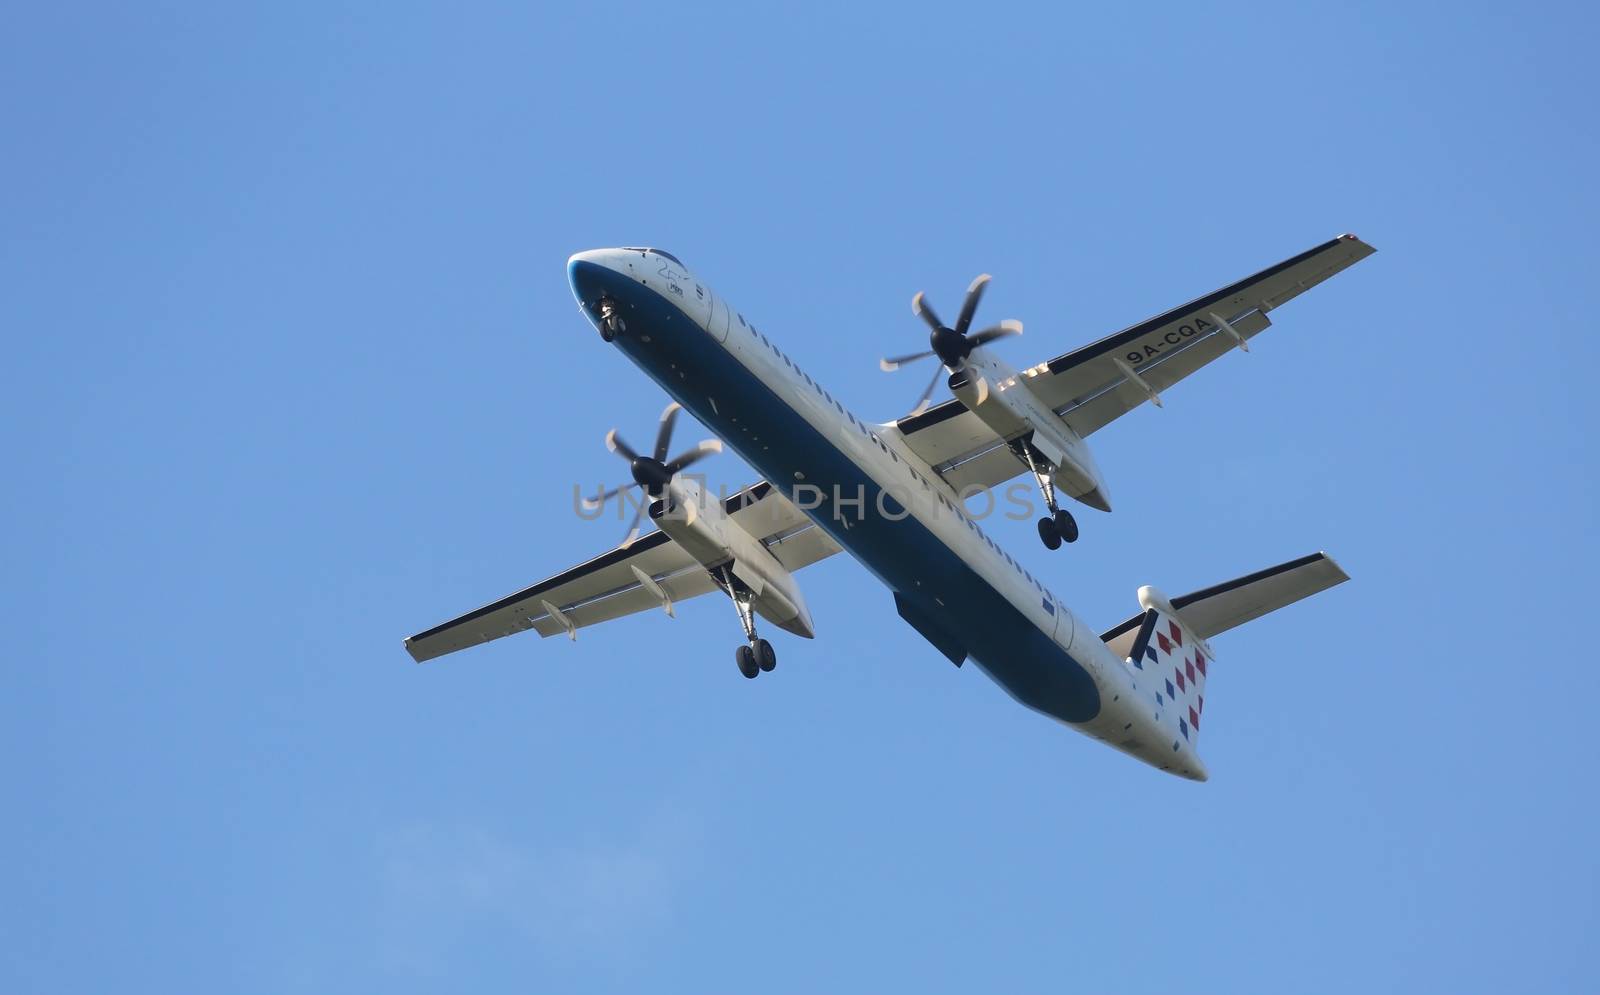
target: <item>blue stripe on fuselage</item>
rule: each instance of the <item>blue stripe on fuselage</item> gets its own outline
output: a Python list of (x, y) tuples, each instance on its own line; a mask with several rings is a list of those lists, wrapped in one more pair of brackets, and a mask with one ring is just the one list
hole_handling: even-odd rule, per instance
[[(826, 493), (836, 484), (849, 496), (864, 488), (867, 509), (875, 509), (879, 485), (831, 440), (812, 425), (701, 327), (665, 298), (625, 276), (591, 263), (575, 260), (569, 271), (576, 295), (594, 318), (594, 305), (603, 292), (620, 303), (628, 330), (615, 342), (630, 359), (791, 499), (795, 499), (796, 473)], [(891, 589), (924, 602), (967, 650), (976, 663), (1021, 703), (1067, 722), (1085, 722), (1100, 712), (1099, 692), (1087, 671), (927, 527), (912, 516), (896, 521), (868, 512), (846, 529), (820, 508), (810, 517)], [(932, 605), (917, 583), (937, 583), (944, 607)], [(747, 431), (763, 440), (758, 445), (748, 442)], [(729, 335), (745, 334), (737, 326)]]

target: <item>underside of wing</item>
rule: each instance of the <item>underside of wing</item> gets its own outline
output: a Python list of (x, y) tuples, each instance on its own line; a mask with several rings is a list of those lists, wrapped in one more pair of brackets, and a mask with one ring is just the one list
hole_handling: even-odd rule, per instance
[(1339, 564), (1325, 553), (1319, 552), (1198, 591), (1172, 598), (1171, 603), (1194, 630), (1204, 638), (1208, 638), (1349, 580), (1348, 576)]
[[(1267, 313), (1376, 251), (1354, 236), (1346, 233), (1255, 274), (1074, 351), (1022, 371), (1017, 379), (1078, 435), (1085, 438), (1145, 401), (1159, 399), (1160, 393), (1234, 348), (1247, 348), (1248, 341), (1272, 325)], [(957, 490), (969, 486), (992, 487), (1025, 471), (1024, 465), (985, 424), (956, 399), (895, 422), (906, 444)]]
[(1376, 251), (1347, 233), (1247, 278), (1048, 362), (1030, 383), (1034, 390), (1082, 436), (1087, 436), (1148, 399), (1270, 327), (1269, 312)]
[[(719, 589), (710, 572), (664, 532), (652, 531), (626, 547), (618, 547), (534, 585), (405, 639), (405, 646), (415, 661), (421, 662), (502, 637), (532, 630), (543, 636), (575, 633), (577, 629), (659, 607), (671, 614), (672, 604)], [(839, 547), (776, 488), (763, 481), (724, 500), (724, 510), (731, 520), (758, 539), (782, 566), (792, 572), (839, 551)]]

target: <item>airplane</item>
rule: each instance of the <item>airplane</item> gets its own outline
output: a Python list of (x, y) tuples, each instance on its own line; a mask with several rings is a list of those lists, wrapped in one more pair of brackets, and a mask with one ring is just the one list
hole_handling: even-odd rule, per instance
[[(987, 277), (973, 282), (955, 326), (945, 327), (920, 293), (913, 302), (955, 397), (885, 424), (864, 423), (675, 256), (658, 248), (616, 248), (577, 252), (567, 266), (577, 304), (605, 341), (618, 349), (671, 396), (650, 452), (637, 451), (612, 430), (606, 447), (628, 462), (632, 482), (589, 503), (643, 491), (634, 526), (646, 513), (658, 528), (639, 537), (633, 526), (622, 544), (566, 571), (404, 640), (418, 663), (530, 629), (546, 638), (659, 607), (670, 617), (677, 602), (718, 590), (732, 602), (744, 635), (734, 662), (747, 679), (775, 669), (777, 653), (757, 632), (757, 618), (805, 639), (816, 633), (795, 573), (845, 550), (890, 590), (898, 615), (957, 667), (970, 659), (1017, 701), (1163, 771), (1201, 782), (1210, 776), (1196, 752), (1214, 636), (1349, 579), (1337, 562), (1320, 551), (1174, 598), (1146, 585), (1137, 591), (1138, 613), (1102, 633), (1092, 629), (983, 531), (964, 499), (1027, 472), (1052, 511), (1040, 538), (1069, 537), (1051, 492), (1060, 490), (1092, 507), (1108, 507), (1107, 488), (1085, 441), (1095, 431), (1237, 348), (1269, 328), (1269, 312), (1376, 251), (1345, 233), (1255, 274), (1073, 351), (1016, 373), (991, 353), (990, 343), (1021, 330), (1011, 321), (974, 334), (969, 329)], [(724, 499), (683, 471), (726, 443), (765, 478)], [(719, 436), (669, 460), (671, 431), (682, 408)], [(886, 368), (918, 358), (885, 359)]]

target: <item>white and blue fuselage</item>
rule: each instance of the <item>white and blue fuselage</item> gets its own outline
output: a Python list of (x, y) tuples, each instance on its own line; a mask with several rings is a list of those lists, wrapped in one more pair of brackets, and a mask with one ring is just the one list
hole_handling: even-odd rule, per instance
[(892, 591), (902, 616), (955, 661), (968, 656), (1018, 701), (1164, 770), (1201, 781), (1207, 773), (1186, 737), (1179, 735), (1177, 710), (1162, 707), (1155, 687), (1141, 686), (1138, 673), (983, 532), (945, 482), (903, 443), (894, 427), (863, 423), (672, 255), (651, 249), (603, 249), (576, 254), (569, 262), (569, 277), (580, 306), (598, 325), (604, 300), (621, 316), (626, 329), (613, 340), (623, 353), (780, 490)]

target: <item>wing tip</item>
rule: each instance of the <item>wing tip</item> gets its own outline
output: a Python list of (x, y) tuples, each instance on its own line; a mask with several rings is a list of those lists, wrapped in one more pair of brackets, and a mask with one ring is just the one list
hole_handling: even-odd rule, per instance
[(1366, 242), (1354, 233), (1348, 232), (1344, 232), (1339, 235), (1335, 241), (1350, 244), (1361, 248), (1363, 256), (1372, 254), (1377, 251), (1376, 247)]
[(1326, 562), (1333, 570), (1337, 578), (1331, 586), (1350, 581), (1351, 577), (1337, 560), (1324, 550), (1319, 550), (1316, 555)]

